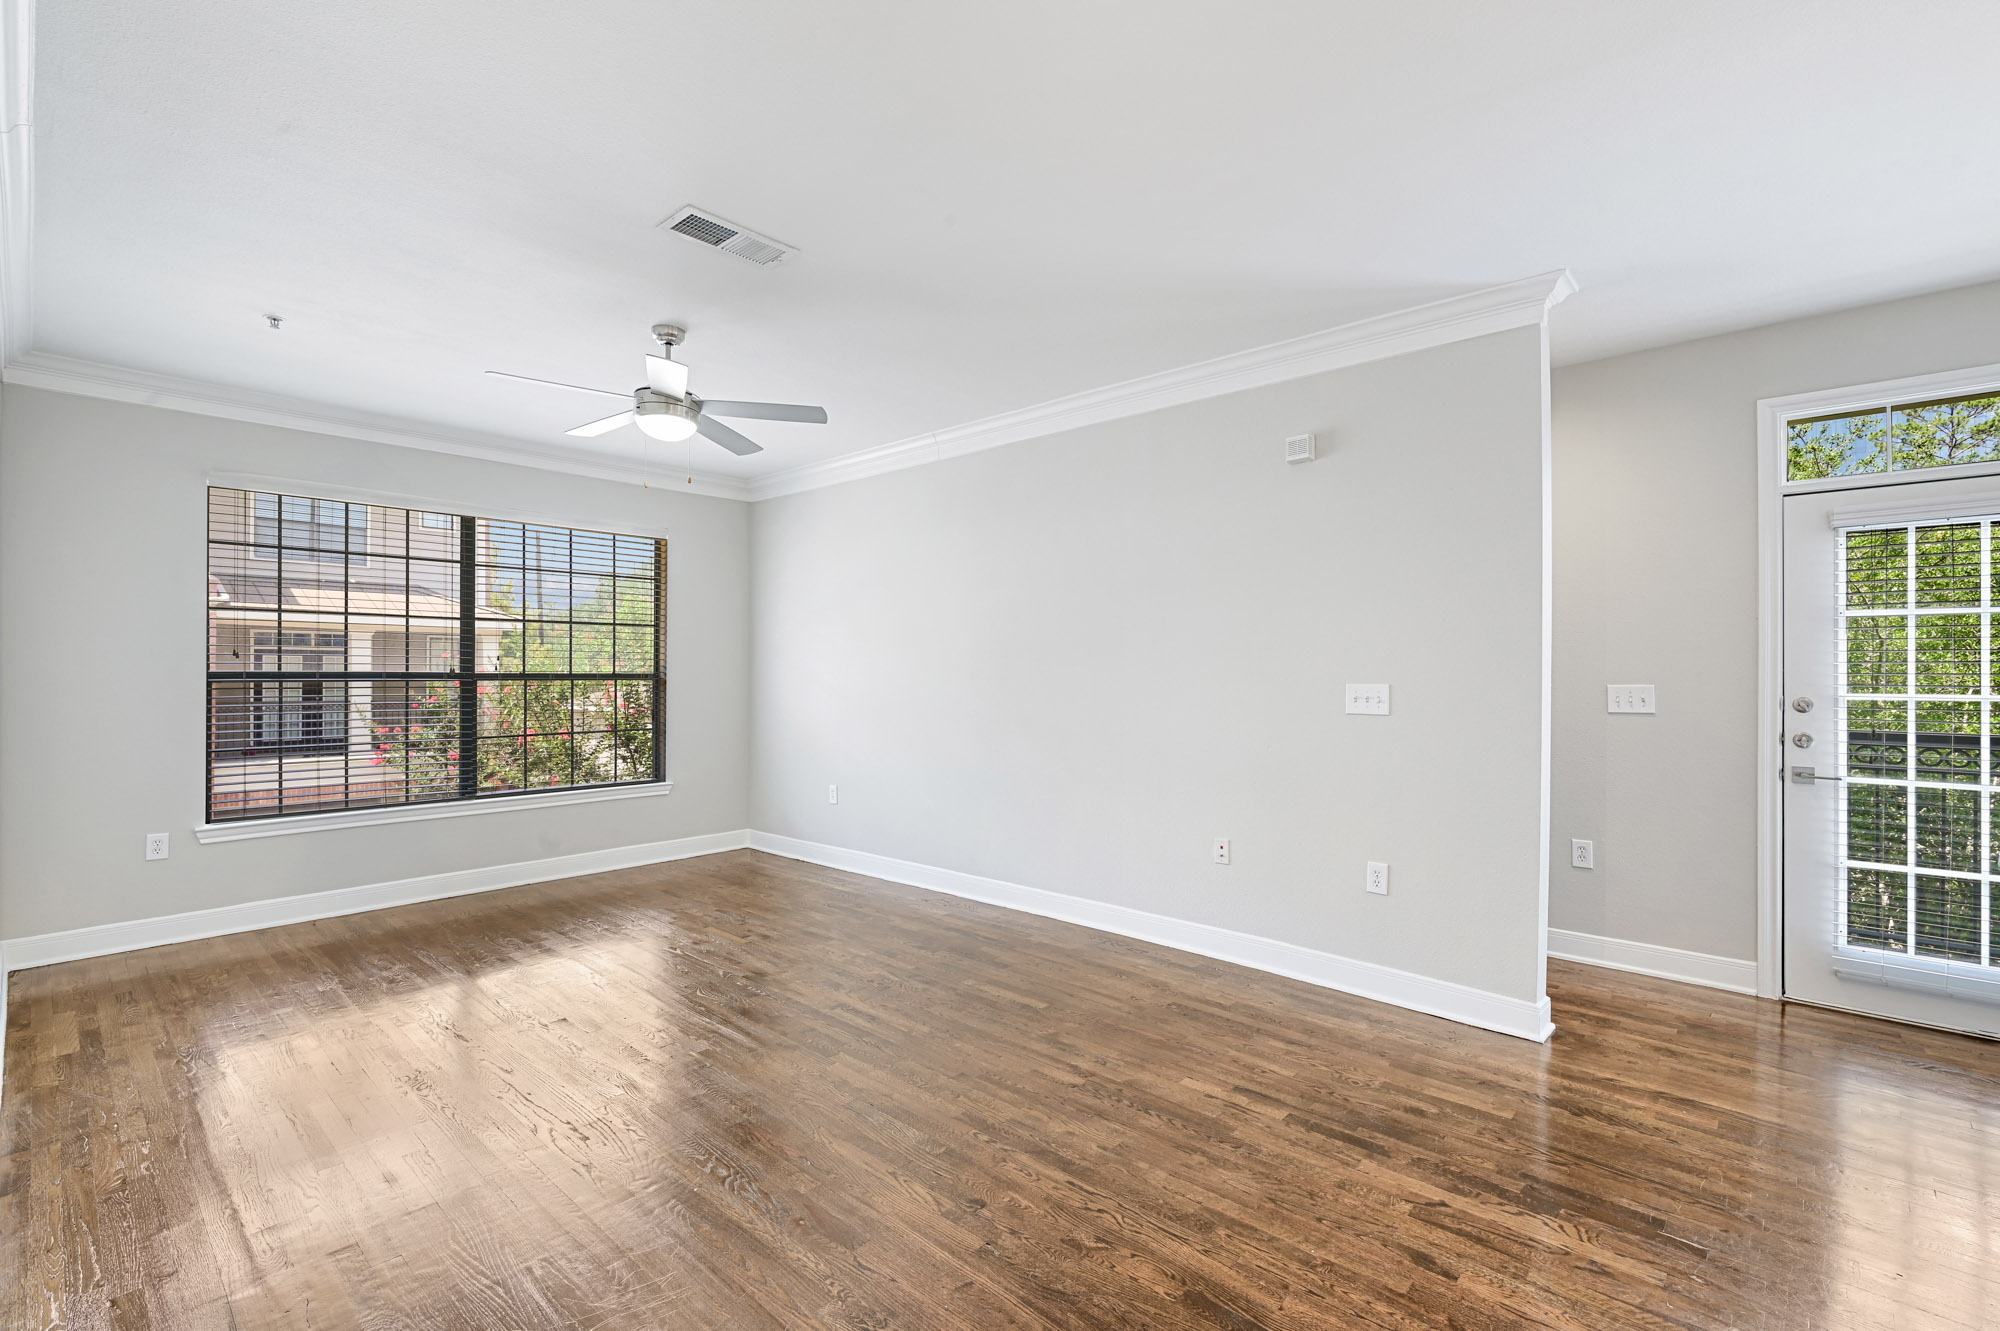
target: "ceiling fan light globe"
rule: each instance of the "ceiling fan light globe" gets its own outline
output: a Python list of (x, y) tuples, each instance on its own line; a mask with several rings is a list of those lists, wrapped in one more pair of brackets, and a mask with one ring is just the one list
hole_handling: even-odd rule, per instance
[(635, 408), (635, 421), (639, 428), (652, 438), (665, 442), (678, 442), (690, 438), (696, 431), (700, 412), (688, 404), (669, 400), (648, 399), (640, 401)]

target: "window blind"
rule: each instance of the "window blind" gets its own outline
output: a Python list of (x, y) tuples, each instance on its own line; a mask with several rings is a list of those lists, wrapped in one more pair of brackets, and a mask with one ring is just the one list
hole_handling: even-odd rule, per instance
[(218, 487), (209, 490), (207, 727), (208, 817), (211, 822), (400, 804), (503, 797), (528, 791), (641, 783), (661, 780), (665, 542), (653, 538)]

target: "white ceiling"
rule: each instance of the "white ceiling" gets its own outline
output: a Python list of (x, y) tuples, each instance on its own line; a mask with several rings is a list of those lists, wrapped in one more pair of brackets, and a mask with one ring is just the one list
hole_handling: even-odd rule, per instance
[[(768, 451), (741, 463), (701, 440), (668, 451), (710, 473), (757, 476), (1386, 311), (1568, 265), (1584, 286), (1552, 319), (1558, 358), (1574, 360), (2000, 274), (1999, 78), (2000, 6), (1989, 0), (1604, 0), (1068, 3), (760, 2), (365, 0), (290, 6), (259, 0), (66, 0), (40, 6), (35, 91), (34, 345), (39, 350), (583, 450), (662, 449), (630, 431), (586, 442), (560, 432), (607, 409), (600, 400), (484, 379), (488, 367), (618, 389), (634, 385), (653, 321), (685, 321), (697, 393), (825, 404), (831, 426), (745, 422)], [(801, 247), (791, 264), (763, 271), (655, 229), (691, 202)]]

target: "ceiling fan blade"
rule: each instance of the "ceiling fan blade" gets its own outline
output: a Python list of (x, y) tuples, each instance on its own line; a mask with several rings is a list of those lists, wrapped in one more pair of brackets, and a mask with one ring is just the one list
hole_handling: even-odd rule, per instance
[(490, 370), (483, 372), (489, 376), (598, 395), (620, 398), (631, 398), (630, 392), (614, 392), (505, 372)]
[(604, 434), (632, 422), (636, 414), (629, 410), (568, 430), (566, 434), (579, 437), (593, 437)]
[(705, 414), (743, 418), (825, 424), (829, 419), (824, 407), (728, 400), (704, 400), (701, 406)]
[(688, 366), (659, 355), (648, 354), (645, 358), (649, 385), (656, 391), (678, 398), (686, 398), (688, 380)]
[(745, 456), (762, 451), (762, 446), (758, 444), (704, 413), (697, 422), (697, 429), (699, 433), (738, 456)]

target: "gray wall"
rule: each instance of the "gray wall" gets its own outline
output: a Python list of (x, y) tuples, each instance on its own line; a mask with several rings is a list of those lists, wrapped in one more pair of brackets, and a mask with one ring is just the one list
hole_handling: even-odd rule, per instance
[[(1540, 999), (1543, 361), (1539, 329), (1523, 329), (756, 505), (753, 512), (753, 825), (764, 830), (1214, 924), (1528, 999)], [(1344, 682), (1391, 682), (1395, 709), (1389, 718), (1344, 715)], [(1321, 436), (1320, 460), (1287, 467), (1280, 441), (1305, 430)], [(1394, 866), (1389, 897), (1363, 892), (1368, 859)], [(1234, 864), (1210, 863), (1214, 835), (1234, 838)]]
[[(1750, 330), (1557, 370), (1553, 378), (1556, 518), (1556, 706), (1550, 916), (1551, 926), (1744, 959), (1755, 958), (1756, 935), (1757, 516), (1755, 403), (1757, 399), (2000, 362), (2000, 284), (1989, 284)], [(1657, 716), (1607, 716), (1604, 685), (1648, 681), (1658, 686)], [(1596, 840), (1595, 871), (1568, 868), (1570, 837)]]
[[(748, 505), (380, 445), (8, 386), (0, 412), (0, 776), (0, 937), (11, 937), (745, 827), (748, 809)], [(329, 483), (457, 500), (467, 510), (523, 508), (563, 515), (577, 525), (669, 532), (668, 773), (676, 783), (672, 795), (199, 845), (190, 830), (203, 819), (205, 477), (219, 469)], [(165, 829), (175, 834), (169, 861), (143, 861), (142, 835)]]

